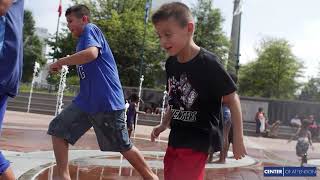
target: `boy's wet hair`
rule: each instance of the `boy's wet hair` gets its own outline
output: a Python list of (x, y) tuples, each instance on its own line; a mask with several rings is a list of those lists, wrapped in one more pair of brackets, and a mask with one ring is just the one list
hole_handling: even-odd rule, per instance
[(78, 4), (80, 5), (76, 5), (69, 7), (66, 11), (65, 16), (71, 15), (72, 14), (78, 18), (82, 18), (84, 16), (90, 17), (90, 11), (88, 7), (82, 4)]
[(174, 18), (180, 25), (181, 27), (185, 27), (193, 18), (190, 9), (186, 5), (180, 2), (173, 2), (171, 3), (167, 3), (162, 5), (152, 16), (152, 23), (155, 24), (156, 24), (161, 21), (165, 21), (171, 19), (169, 18)]

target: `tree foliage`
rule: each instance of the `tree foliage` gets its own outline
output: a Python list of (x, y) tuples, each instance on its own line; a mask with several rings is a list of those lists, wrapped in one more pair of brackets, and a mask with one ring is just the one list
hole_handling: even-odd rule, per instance
[[(143, 43), (144, 29), (144, 14), (145, 0), (132, 0), (128, 1), (114, 0), (92, 0), (88, 1), (84, 0), (72, 0), (76, 4), (85, 4), (91, 9), (91, 21), (97, 25), (101, 29), (105, 36), (116, 60), (122, 84), (128, 86), (138, 86), (140, 79), (139, 75), (141, 58), (143, 52), (143, 61), (144, 87), (154, 87), (160, 84), (164, 84), (164, 74), (163, 63), (165, 59), (165, 54), (161, 50), (153, 29), (151, 23), (147, 23), (146, 30), (145, 43)], [(57, 52), (53, 52), (51, 55), (55, 58), (66, 56), (64, 55), (74, 53), (76, 41), (75, 40), (71, 41), (71, 34), (67, 31), (63, 31), (59, 36), (58, 43), (56, 44), (54, 39), (49, 43), (51, 47), (58, 47)], [(73, 75), (74, 73), (69, 74)]]
[(44, 54), (42, 54), (42, 44), (40, 40), (36, 34), (35, 33), (35, 22), (32, 15), (31, 11), (25, 9), (24, 14), (24, 29), (23, 27), (24, 54), (23, 60), (24, 62), (23, 67), (23, 71), (22, 82), (31, 82), (33, 77), (34, 66), (35, 62), (41, 63), (39, 64), (42, 65), (45, 63)]
[(193, 14), (195, 18), (196, 24), (196, 29), (194, 37), (196, 42), (199, 46), (203, 47), (212, 52), (213, 52), (221, 58), (223, 65), (227, 59), (227, 55), (229, 51), (230, 45), (229, 41), (222, 30), (222, 25), (224, 20), (219, 9), (212, 7), (212, 0), (199, 0), (197, 4), (193, 9)]
[[(144, 78), (143, 87), (159, 88), (165, 84), (164, 64), (166, 57), (164, 53), (161, 49), (152, 24), (149, 21), (146, 26), (146, 32), (145, 41), (143, 41), (144, 37), (144, 26), (145, 0), (132, 0), (128, 1), (122, 0), (72, 0), (76, 4), (85, 4), (91, 9), (91, 21), (97, 25), (103, 32), (111, 48), (117, 64), (122, 84), (126, 86), (138, 86), (140, 81), (139, 77), (140, 63), (142, 58), (141, 55), (143, 52), (143, 70)], [(195, 41), (201, 46), (215, 53), (224, 59), (228, 51), (228, 42), (222, 31), (221, 24), (223, 21), (219, 10), (211, 7), (207, 7), (208, 0), (200, 2), (193, 10), (195, 16), (197, 16), (197, 25), (195, 37)], [(49, 44), (52, 47), (57, 47), (58, 51), (51, 54), (55, 59), (74, 52), (75, 41), (71, 41), (71, 34), (67, 31), (63, 31), (59, 36), (57, 45), (53, 38)]]
[(256, 61), (244, 65), (240, 71), (240, 94), (248, 96), (257, 96), (271, 98), (294, 98), (294, 94), (299, 86), (299, 84), (295, 79), (300, 76), (302, 65), (292, 52), (290, 44), (286, 40), (282, 39), (268, 39), (262, 41), (260, 48), (257, 49), (257, 54), (258, 56)]
[(310, 101), (319, 101), (320, 99), (320, 78), (311, 78), (303, 87), (299, 96), (300, 101), (301, 100)]

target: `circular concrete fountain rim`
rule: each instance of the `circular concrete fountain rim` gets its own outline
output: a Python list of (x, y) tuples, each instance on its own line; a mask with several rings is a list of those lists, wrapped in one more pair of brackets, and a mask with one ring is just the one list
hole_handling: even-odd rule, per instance
[[(212, 163), (206, 164), (206, 169), (212, 169), (231, 168), (244, 167), (253, 165), (257, 164), (257, 160), (249, 156), (246, 156), (246, 157), (239, 161), (232, 158), (226, 160), (228, 161), (239, 162), (247, 161), (246, 163), (231, 165), (231, 167), (229, 163), (223, 164), (218, 164)], [(111, 156), (117, 155), (115, 156), (121, 157), (118, 152), (102, 152), (99, 150), (70, 150), (70, 153), (78, 153), (91, 154), (86, 157), (81, 157), (75, 158), (70, 160), (70, 163), (76, 162), (83, 159), (94, 158), (108, 156), (113, 155)], [(51, 167), (55, 165), (54, 161), (47, 163), (31, 169), (21, 175), (18, 179), (19, 180), (29, 179), (33, 180), (35, 179), (42, 173)], [(163, 169), (162, 159), (160, 160), (147, 160), (148, 164), (153, 168)], [(159, 151), (142, 151), (140, 152), (144, 155), (148, 155), (157, 156), (157, 155), (164, 156), (165, 152)], [(120, 166), (120, 165), (115, 165), (116, 163), (114, 162), (119, 162), (119, 159), (115, 160), (109, 161), (103, 161), (105, 162), (104, 166), (116, 167), (120, 167)], [(121, 166), (122, 167), (126, 168), (131, 166), (125, 159), (124, 161), (125, 163), (121, 165)], [(36, 152), (39, 153), (54, 153), (51, 151), (39, 151), (41, 152)], [(96, 155), (91, 155), (94, 153), (96, 153)], [(91, 153), (86, 153), (89, 152)]]

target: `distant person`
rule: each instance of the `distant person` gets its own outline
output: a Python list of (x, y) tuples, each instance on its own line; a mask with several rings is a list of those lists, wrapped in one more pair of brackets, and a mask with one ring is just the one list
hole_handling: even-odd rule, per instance
[[(1, 131), (5, 113), (7, 105), (8, 97), (15, 97), (18, 92), (19, 83), (21, 78), (22, 73), (23, 61), (23, 30), (24, 8), (24, 0), (1, 0), (0, 3), (0, 131)], [(0, 179), (10, 180), (14, 180), (15, 178), (14, 174), (10, 166), (10, 162), (7, 160), (5, 158), (0, 150)]]
[(261, 135), (261, 132), (262, 134), (265, 130), (265, 126), (266, 120), (265, 114), (262, 107), (260, 107), (259, 106), (258, 111), (255, 116), (256, 126), (256, 131), (257, 135)]
[(311, 135), (311, 133), (308, 129), (309, 124), (310, 126), (310, 122), (307, 120), (303, 120), (302, 123), (302, 125), (300, 129), (299, 128), (297, 132), (288, 142), (288, 143), (292, 141), (292, 139), (293, 139), (297, 138), (296, 151), (296, 155), (299, 157), (301, 157), (301, 166), (302, 166), (307, 163), (308, 157), (307, 153), (310, 145), (313, 150)]
[(282, 121), (278, 120), (276, 121), (270, 125), (269, 126), (267, 130), (266, 129), (266, 133), (267, 137), (269, 137), (273, 138), (278, 137), (278, 134), (281, 122)]
[(137, 114), (138, 113), (144, 114), (144, 112), (138, 111), (138, 106), (139, 100), (140, 100), (138, 95), (134, 93), (129, 98), (129, 106), (127, 112), (127, 118), (126, 120), (127, 126), (129, 137), (130, 138), (132, 133), (135, 129), (136, 120)]
[(148, 114), (153, 114), (153, 109), (150, 107), (146, 107), (145, 109), (145, 113)]
[(298, 115), (295, 115), (290, 121), (290, 125), (293, 127), (300, 128), (301, 126), (301, 120)]
[(55, 72), (61, 69), (63, 65), (77, 65), (77, 69), (80, 80), (80, 91), (71, 104), (52, 120), (49, 126), (48, 134), (52, 136), (52, 140), (54, 152), (57, 164), (58, 179), (71, 180), (68, 165), (68, 156), (69, 144), (74, 145), (82, 135), (83, 135), (92, 127), (94, 128), (98, 142), (101, 151), (109, 151), (120, 152), (140, 174), (144, 179), (153, 180), (157, 180), (158, 178), (147, 165), (143, 157), (137, 148), (132, 143), (129, 138), (125, 122), (125, 105), (123, 91), (120, 81), (114, 57), (102, 31), (94, 24), (90, 23), (90, 10), (84, 5), (74, 5), (66, 10), (67, 25), (73, 36), (78, 38), (78, 41), (75, 54), (61, 58), (50, 66), (50, 70)]
[(311, 136), (313, 140), (318, 140), (319, 136), (319, 127), (314, 117), (314, 115), (309, 115), (308, 120), (310, 122), (309, 129), (311, 133)]

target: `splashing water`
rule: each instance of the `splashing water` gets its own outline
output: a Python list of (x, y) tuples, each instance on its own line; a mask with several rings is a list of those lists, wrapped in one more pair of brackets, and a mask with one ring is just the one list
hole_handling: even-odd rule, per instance
[(57, 96), (57, 100), (55, 116), (59, 114), (62, 110), (63, 102), (63, 96), (64, 90), (66, 86), (66, 77), (69, 71), (68, 70), (68, 66), (63, 66), (61, 71), (60, 78), (59, 87)]
[[(167, 95), (167, 91), (164, 91), (163, 93), (164, 95), (163, 96), (162, 109), (161, 109), (160, 124), (161, 124), (163, 120), (165, 109), (166, 99)], [(158, 139), (160, 142), (160, 133)]]
[[(138, 95), (139, 97), (139, 101), (137, 106), (137, 110), (139, 110), (141, 96), (142, 90), (142, 86), (144, 79), (144, 75), (142, 75), (140, 79), (139, 91)], [(138, 119), (138, 112), (136, 115), (135, 127), (134, 125), (135, 129), (134, 127), (134, 134), (133, 138), (135, 139), (136, 137), (136, 131)]]
[(40, 69), (40, 64), (37, 62), (35, 62), (34, 67), (33, 76), (31, 85), (29, 97), (27, 110), (28, 114), (30, 112), (30, 108), (32, 96), (34, 84), (35, 83), (35, 79), (37, 76)]

